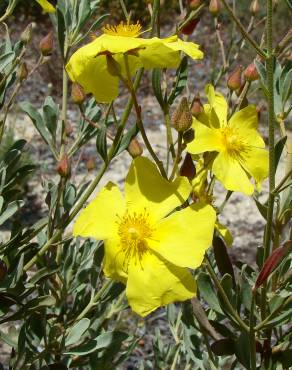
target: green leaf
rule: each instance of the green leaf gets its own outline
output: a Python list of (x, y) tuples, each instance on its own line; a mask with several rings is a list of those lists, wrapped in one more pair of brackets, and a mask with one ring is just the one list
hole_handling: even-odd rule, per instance
[(83, 27), (88, 20), (91, 14), (90, 0), (81, 0), (79, 4), (78, 13), (78, 21), (76, 29), (74, 32), (78, 33)]
[(162, 74), (161, 69), (153, 69), (152, 76), (152, 85), (155, 96), (158, 102), (162, 109), (164, 108), (165, 103), (163, 97), (161, 86), (161, 78)]
[(212, 309), (221, 314), (223, 314), (223, 311), (222, 311), (217, 297), (214, 291), (214, 289), (210, 278), (208, 274), (202, 272), (198, 275), (197, 282), (197, 283), (201, 297), (207, 302), (211, 309)]
[(268, 209), (267, 205), (263, 204), (262, 205), (256, 197), (253, 198), (260, 213), (265, 220), (267, 219), (267, 213)]
[(139, 130), (137, 125), (136, 125), (132, 127), (131, 127), (126, 134), (124, 134), (115, 154), (115, 156), (119, 155), (122, 152), (127, 148), (131, 140), (138, 134)]
[(15, 55), (14, 51), (10, 51), (4, 54), (0, 55), (0, 72), (1, 74), (5, 74), (4, 71), (6, 67), (10, 64), (11, 64), (15, 57)]
[(250, 370), (250, 348), (249, 337), (248, 333), (244, 332), (242, 332), (239, 337), (235, 342), (235, 346), (234, 347), (236, 356), (238, 360), (245, 368), (246, 369)]
[(56, 300), (53, 296), (47, 295), (45, 296), (43, 296), (35, 298), (29, 301), (25, 306), (25, 310), (28, 311), (33, 311), (48, 307), (53, 306), (56, 304)]
[(177, 70), (176, 75), (176, 79), (173, 86), (171, 93), (168, 100), (168, 105), (172, 105), (177, 96), (179, 96), (182, 92), (186, 86), (187, 82), (188, 74), (188, 59), (186, 56), (182, 58), (180, 65)]
[(275, 168), (277, 169), (281, 156), (287, 140), (287, 136), (286, 136), (284, 137), (283, 137), (276, 143), (275, 148)]
[(232, 339), (228, 338), (223, 338), (212, 343), (211, 348), (211, 349), (216, 356), (230, 356), (234, 354), (235, 350), (234, 346), (234, 342)]
[(67, 336), (65, 342), (65, 346), (69, 346), (74, 344), (78, 342), (81, 338), (85, 332), (86, 332), (90, 325), (90, 320), (86, 318), (83, 318), (74, 325), (71, 327), (67, 329)]
[(0, 225), (1, 225), (15, 214), (24, 204), (24, 202), (20, 200), (16, 200), (18, 201), (14, 201), (8, 204), (7, 208), (2, 213), (0, 216)]
[(64, 206), (65, 210), (69, 211), (72, 207), (73, 206), (76, 199), (77, 193), (77, 191), (74, 185), (72, 184), (68, 184), (66, 187), (64, 194)]
[(56, 140), (56, 132), (58, 120), (59, 110), (59, 105), (55, 103), (52, 97), (48, 96), (45, 100), (43, 107), (43, 119), (46, 126), (51, 134), (54, 143)]
[(222, 276), (227, 273), (228, 274), (232, 277), (233, 286), (236, 286), (236, 284), (234, 272), (230, 258), (225, 244), (221, 238), (219, 237), (214, 237), (213, 242), (213, 246), (214, 254), (216, 262), (218, 269)]
[(101, 125), (103, 126), (98, 130), (96, 137), (96, 146), (98, 154), (99, 154), (106, 164), (108, 160), (107, 149), (107, 128), (105, 125)]
[(118, 343), (125, 341), (128, 337), (128, 335), (122, 332), (118, 331), (113, 331), (111, 332), (107, 332), (99, 335), (96, 339), (92, 339), (88, 342), (86, 344), (80, 345), (74, 349), (73, 349), (69, 351), (66, 351), (62, 354), (67, 355), (74, 355), (81, 356), (89, 354), (99, 350), (102, 350)]

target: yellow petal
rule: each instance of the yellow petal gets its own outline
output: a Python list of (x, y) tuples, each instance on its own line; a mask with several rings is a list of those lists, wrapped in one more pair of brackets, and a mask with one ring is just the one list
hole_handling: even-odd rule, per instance
[(252, 105), (248, 105), (248, 106), (239, 111), (232, 115), (232, 116), (229, 121), (229, 123), (230, 127), (234, 127), (242, 132), (249, 129), (256, 130), (258, 127), (258, 113), (257, 115), (256, 107)]
[(77, 82), (83, 87), (86, 93), (92, 93), (98, 102), (110, 102), (118, 96), (118, 87), (119, 81), (118, 77), (111, 75), (108, 70), (106, 56), (102, 55), (96, 56), (100, 49), (93, 50), (93, 42), (76, 51), (70, 59), (66, 67), (69, 76), (72, 81)]
[(125, 201), (118, 187), (110, 181), (98, 194), (97, 196), (86, 208), (82, 210), (73, 227), (73, 236), (91, 237), (100, 240), (106, 239), (112, 237), (117, 230), (116, 220), (118, 215), (122, 215), (125, 211)]
[[(205, 90), (209, 103), (209, 107), (208, 105), (204, 106), (206, 113), (211, 112), (209, 111), (213, 108), (220, 122), (220, 126), (222, 126), (226, 125), (227, 121), (228, 105), (226, 100), (222, 94), (218, 92), (215, 91), (213, 85), (209, 84), (205, 86)], [(212, 125), (215, 127), (217, 126)]]
[(194, 297), (196, 293), (196, 284), (191, 274), (187, 269), (175, 266), (160, 259), (154, 254), (147, 253), (143, 258), (142, 267), (140, 263), (132, 263), (129, 268), (129, 272), (126, 291), (127, 297), (132, 310), (142, 316), (146, 316), (157, 308), (173, 302), (182, 301)]
[(212, 241), (216, 216), (215, 210), (210, 205), (194, 204), (188, 207), (174, 213), (160, 221), (157, 225), (156, 231), (152, 238), (148, 242), (150, 248), (167, 260), (175, 265), (183, 267), (196, 268), (201, 265), (205, 252), (211, 245)]
[(194, 194), (198, 197), (199, 197), (205, 193), (206, 182), (207, 178), (208, 170), (207, 168), (204, 168), (204, 159), (200, 157), (196, 165), (196, 175), (192, 180), (191, 182), (193, 189)]
[(127, 279), (128, 275), (127, 270), (126, 257), (121, 248), (120, 242), (119, 238), (112, 237), (104, 241), (104, 251), (103, 270), (106, 276), (116, 281), (119, 281), (126, 284)]
[(35, 0), (38, 2), (45, 12), (54, 13), (56, 10), (53, 5), (46, 0)]
[(217, 221), (215, 225), (215, 227), (224, 240), (228, 246), (231, 246), (233, 242), (233, 238), (231, 233), (228, 228), (224, 225)]
[(212, 170), (214, 174), (227, 190), (237, 191), (242, 192), (248, 195), (252, 194), (254, 190), (253, 186), (249, 180), (247, 174), (241, 166), (238, 161), (231, 157), (225, 152), (222, 152), (218, 154), (213, 163)]
[(220, 131), (214, 128), (211, 128), (201, 123), (201, 122), (194, 118), (193, 123), (192, 129), (193, 128), (195, 132), (195, 137), (193, 141), (187, 144), (187, 151), (192, 154), (197, 154), (202, 153), (208, 151), (218, 151), (222, 150), (221, 138)]
[(202, 59), (204, 56), (203, 52), (200, 50), (199, 49), (199, 45), (196, 44), (191, 42), (187, 42), (180, 39), (177, 39), (179, 40), (173, 42), (169, 42), (166, 44), (168, 48), (169, 48), (176, 51), (182, 51), (193, 59)]
[(125, 191), (127, 206), (141, 213), (146, 206), (147, 209), (156, 220), (160, 219), (168, 214), (187, 199), (191, 191), (191, 186), (186, 177), (178, 177), (174, 182), (169, 182), (161, 176), (155, 164), (145, 157), (137, 157), (132, 163), (126, 179), (125, 187)]
[[(258, 148), (252, 147), (248, 152), (243, 154), (243, 159), (241, 162), (242, 165), (249, 174), (254, 178), (257, 185), (260, 186), (260, 183), (268, 176), (269, 168), (269, 160), (268, 151), (262, 148)], [(259, 187), (258, 190), (260, 189)]]

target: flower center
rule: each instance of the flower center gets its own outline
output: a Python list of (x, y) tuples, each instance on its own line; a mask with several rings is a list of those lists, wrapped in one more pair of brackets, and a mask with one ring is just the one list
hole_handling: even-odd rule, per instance
[(115, 36), (134, 37), (138, 37), (140, 36), (142, 27), (138, 21), (136, 24), (133, 24), (121, 22), (121, 23), (115, 26), (107, 25), (102, 29), (104, 33), (110, 35)]
[(134, 263), (141, 262), (142, 256), (148, 251), (147, 240), (152, 236), (154, 229), (151, 225), (149, 221), (149, 215), (145, 209), (143, 213), (135, 213), (137, 212), (129, 213), (127, 210), (123, 217), (119, 218), (118, 225), (118, 234), (120, 238), (121, 247), (123, 252), (125, 256), (125, 260), (124, 262), (127, 268), (130, 261), (130, 259), (134, 259)]
[(231, 157), (237, 158), (241, 157), (242, 153), (247, 151), (249, 146), (245, 143), (236, 130), (236, 129), (227, 126), (221, 129), (221, 138), (223, 146)]

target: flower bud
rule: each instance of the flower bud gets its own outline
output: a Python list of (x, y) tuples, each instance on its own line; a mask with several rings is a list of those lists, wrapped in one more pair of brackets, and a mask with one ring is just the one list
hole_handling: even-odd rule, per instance
[(196, 9), (201, 5), (203, 1), (201, 0), (188, 0), (189, 6), (191, 10), (195, 10)]
[(2, 281), (5, 277), (7, 273), (7, 267), (3, 260), (0, 259), (0, 281)]
[(220, 0), (211, 0), (209, 4), (209, 12), (215, 17), (217, 17), (220, 11), (221, 11), (222, 5), (221, 6)]
[(134, 158), (135, 158), (142, 155), (143, 151), (143, 149), (139, 142), (136, 138), (133, 138), (130, 142), (127, 149), (130, 155)]
[(233, 91), (239, 89), (241, 86), (242, 68), (241, 64), (240, 66), (237, 66), (233, 72), (232, 71), (228, 78), (227, 83), (228, 88)]
[(96, 165), (95, 159), (92, 157), (90, 158), (86, 161), (86, 167), (88, 171), (90, 171), (94, 170), (94, 169)]
[(57, 170), (60, 176), (66, 178), (70, 176), (71, 170), (71, 166), (70, 161), (67, 155), (68, 154), (64, 154), (60, 161), (59, 162), (57, 166)]
[(179, 132), (183, 132), (187, 130), (191, 127), (192, 123), (192, 114), (189, 107), (188, 102), (186, 97), (184, 97), (180, 102), (180, 103), (173, 115), (172, 120), (174, 128)]
[(192, 104), (191, 111), (192, 115), (196, 117), (203, 112), (203, 106), (200, 99), (199, 95), (197, 95), (194, 99)]
[(194, 139), (194, 131), (192, 128), (188, 130), (183, 133), (183, 137), (184, 143), (185, 144), (192, 142)]
[(26, 79), (28, 75), (28, 71), (27, 66), (25, 62), (22, 62), (18, 70), (18, 78), (20, 82), (21, 82)]
[(37, 26), (36, 25), (33, 21), (32, 24), (31, 22), (21, 34), (20, 39), (25, 45), (31, 41), (33, 29)]
[(187, 177), (190, 181), (191, 180), (195, 177), (196, 173), (196, 169), (192, 159), (191, 154), (187, 153), (186, 155), (183, 163), (180, 170), (180, 175), (183, 176)]
[(82, 86), (77, 83), (74, 82), (72, 85), (71, 91), (71, 95), (72, 101), (76, 104), (80, 105), (81, 104), (85, 101), (86, 97), (85, 91), (84, 90)]
[(191, 35), (196, 28), (200, 20), (200, 18), (197, 18), (193, 19), (185, 26), (181, 29), (182, 34), (187, 35)]
[(260, 9), (258, 0), (253, 0), (251, 3), (250, 7), (250, 11), (254, 17), (257, 13), (258, 13)]
[(40, 41), (39, 46), (39, 48), (43, 56), (48, 56), (52, 54), (53, 48), (53, 32), (51, 31)]
[(255, 65), (256, 64), (252, 63), (245, 69), (244, 74), (244, 76), (247, 81), (254, 81), (258, 80), (259, 76)]

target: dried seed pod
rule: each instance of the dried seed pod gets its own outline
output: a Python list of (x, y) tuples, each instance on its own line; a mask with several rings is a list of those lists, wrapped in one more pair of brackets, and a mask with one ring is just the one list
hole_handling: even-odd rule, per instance
[(130, 155), (134, 158), (135, 158), (142, 155), (143, 151), (143, 149), (139, 142), (136, 138), (133, 138), (130, 142), (127, 149)]
[(191, 154), (187, 153), (186, 155), (183, 163), (180, 170), (180, 175), (183, 176), (187, 177), (190, 181), (191, 180), (195, 177), (196, 173), (196, 169), (192, 159)]
[(203, 112), (203, 106), (201, 102), (199, 94), (194, 98), (192, 105), (191, 110), (192, 115), (196, 117)]
[(57, 166), (57, 171), (61, 177), (62, 177), (66, 178), (70, 176), (71, 170), (71, 164), (67, 154), (64, 154), (60, 161), (59, 162)]
[(172, 120), (174, 128), (179, 132), (183, 132), (187, 130), (191, 127), (192, 123), (192, 114), (186, 97), (183, 97), (179, 105), (173, 115)]

